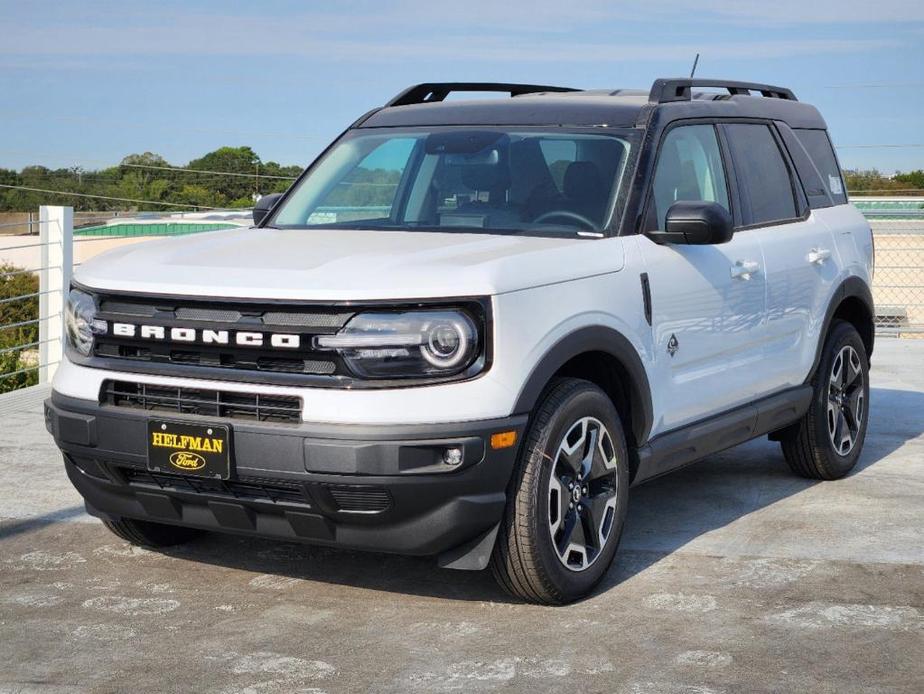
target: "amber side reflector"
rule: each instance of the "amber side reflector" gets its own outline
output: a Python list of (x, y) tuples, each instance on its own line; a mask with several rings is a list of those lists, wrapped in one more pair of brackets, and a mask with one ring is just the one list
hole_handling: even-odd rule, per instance
[(516, 431), (506, 431), (492, 434), (490, 440), (491, 448), (496, 450), (511, 447), (515, 444), (517, 436)]

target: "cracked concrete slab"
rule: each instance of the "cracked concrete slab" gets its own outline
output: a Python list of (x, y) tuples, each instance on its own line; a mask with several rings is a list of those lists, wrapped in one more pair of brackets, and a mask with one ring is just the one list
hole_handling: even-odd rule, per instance
[(843, 481), (816, 484), (790, 475), (776, 444), (760, 439), (632, 490), (627, 528), (617, 560), (599, 590), (589, 600), (563, 608), (536, 607), (513, 602), (495, 586), (489, 574), (441, 571), (429, 560), (367, 554), (214, 534), (161, 554), (122, 543), (83, 512), (79, 496), (71, 489), (41, 419), (41, 389), (0, 398), (0, 692), (196, 691), (201, 692), (396, 692), (569, 691), (653, 694), (707, 694), (713, 692), (919, 692), (924, 690), (924, 347), (924, 341), (879, 340), (874, 360), (870, 434), (858, 469)]

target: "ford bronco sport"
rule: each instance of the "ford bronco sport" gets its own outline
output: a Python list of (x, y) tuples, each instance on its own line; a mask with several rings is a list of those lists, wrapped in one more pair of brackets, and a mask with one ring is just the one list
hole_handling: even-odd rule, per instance
[[(505, 589), (528, 601), (559, 604), (587, 595), (611, 565), (623, 529), (631, 486), (752, 438), (770, 435), (795, 473), (815, 479), (839, 479), (854, 467), (866, 436), (874, 316), (870, 285), (874, 248), (869, 225), (849, 202), (822, 116), (783, 87), (720, 80), (658, 79), (649, 92), (503, 84), (437, 83), (414, 86), (352, 124), (284, 194), (263, 197), (254, 210), (254, 226), (122, 247), (77, 268), (66, 314), (68, 349), (46, 406), (47, 425), (63, 453), (67, 473), (93, 514), (128, 542), (161, 547), (212, 530), (385, 552), (435, 556), (441, 567), (492, 570)], [(508, 93), (510, 98), (445, 99), (452, 92)]]

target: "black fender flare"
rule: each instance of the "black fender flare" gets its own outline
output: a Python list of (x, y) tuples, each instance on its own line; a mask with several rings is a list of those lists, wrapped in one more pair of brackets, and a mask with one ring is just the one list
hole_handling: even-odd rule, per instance
[(514, 413), (526, 413), (532, 411), (554, 374), (572, 358), (587, 352), (601, 352), (612, 356), (620, 363), (626, 373), (628, 394), (631, 400), (632, 433), (638, 447), (647, 441), (653, 422), (653, 413), (650, 386), (646, 370), (638, 353), (630, 341), (617, 330), (604, 326), (586, 326), (569, 334), (553, 345), (535, 365), (517, 397)]
[[(812, 366), (806, 380), (806, 384), (813, 378), (820, 362), (825, 341), (836, 311), (847, 298), (855, 298), (861, 301), (868, 311), (872, 321), (875, 321), (875, 310), (872, 292), (866, 281), (855, 275), (846, 278), (837, 288), (833, 294), (828, 306), (816, 348)], [(868, 358), (872, 357), (875, 335), (875, 326), (872, 324), (869, 336)]]

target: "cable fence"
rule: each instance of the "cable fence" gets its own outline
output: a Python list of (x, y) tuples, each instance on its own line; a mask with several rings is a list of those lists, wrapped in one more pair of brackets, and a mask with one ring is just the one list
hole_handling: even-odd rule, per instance
[[(73, 269), (88, 258), (114, 246), (134, 242), (157, 235), (191, 233), (246, 224), (249, 210), (170, 213), (160, 212), (74, 212), (71, 207), (42, 206), (38, 213), (0, 221), (0, 392), (50, 381), (63, 355), (64, 307)], [(876, 250), (876, 269), (873, 284), (878, 336), (924, 338), (924, 198), (883, 198), (878, 200), (861, 198), (854, 201), (868, 219), (873, 230)], [(339, 222), (362, 210), (343, 207), (322, 210)], [(7, 225), (13, 225), (14, 233), (3, 233)]]
[[(63, 352), (63, 309), (73, 265), (73, 210), (62, 207), (42, 207), (36, 217), (30, 214), (25, 228), (16, 228), (17, 235), (0, 234), (0, 393), (51, 380)], [(25, 256), (31, 259), (22, 267), (8, 261), (8, 257)]]

